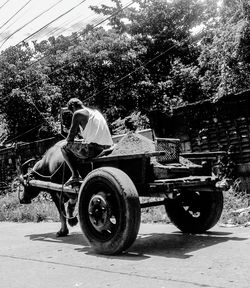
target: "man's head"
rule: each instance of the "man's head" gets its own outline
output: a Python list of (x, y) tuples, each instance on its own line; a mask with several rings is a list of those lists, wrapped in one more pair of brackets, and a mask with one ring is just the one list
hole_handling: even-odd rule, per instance
[(83, 105), (82, 101), (77, 98), (72, 98), (68, 101), (67, 106), (67, 108), (72, 112), (74, 113), (76, 110), (81, 109), (85, 106)]

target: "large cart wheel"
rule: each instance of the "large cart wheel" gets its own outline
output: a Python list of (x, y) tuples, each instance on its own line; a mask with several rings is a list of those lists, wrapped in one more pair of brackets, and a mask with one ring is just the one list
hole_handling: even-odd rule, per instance
[(140, 205), (138, 193), (131, 179), (122, 171), (116, 168), (110, 167), (104, 167), (91, 171), (86, 177), (80, 189), (79, 196), (79, 215), (80, 225), (82, 230), (93, 249), (98, 253), (105, 254), (118, 254), (129, 248), (136, 239), (140, 224)]
[(166, 200), (165, 208), (171, 222), (178, 228), (183, 232), (192, 233), (201, 233), (206, 231), (213, 227), (218, 221), (221, 215), (223, 208), (223, 193), (220, 191), (210, 191), (212, 192), (204, 191), (185, 191), (178, 194), (176, 198), (172, 200), (170, 199)]

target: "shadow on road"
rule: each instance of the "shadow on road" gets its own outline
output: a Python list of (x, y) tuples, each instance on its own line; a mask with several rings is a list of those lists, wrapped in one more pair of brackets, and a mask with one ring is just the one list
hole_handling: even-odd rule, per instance
[(68, 236), (62, 237), (56, 237), (56, 233), (52, 232), (54, 233), (33, 234), (27, 235), (24, 237), (28, 237), (33, 241), (39, 241), (60, 243), (70, 244), (80, 246), (78, 245), (88, 246), (90, 250), (90, 248), (87, 242), (82, 233), (74, 232), (70, 233)]
[(137, 253), (143, 255), (153, 255), (170, 258), (180, 258), (185, 259), (193, 256), (191, 253), (204, 248), (214, 245), (229, 241), (240, 241), (247, 240), (247, 238), (233, 237), (232, 233), (220, 232), (210, 232), (203, 234), (184, 234), (180, 232), (168, 234), (158, 233), (138, 235), (137, 239), (130, 249), (128, 253)]
[[(226, 232), (208, 232), (204, 234), (184, 234), (180, 232), (175, 232), (170, 234), (164, 233), (139, 234), (135, 242), (125, 254), (118, 256), (110, 256), (98, 255), (98, 257), (118, 258), (121, 259), (134, 261), (138, 261), (146, 259), (153, 255), (170, 258), (178, 258), (185, 259), (193, 256), (192, 252), (214, 245), (229, 241), (243, 241), (249, 238), (232, 237), (232, 233)], [(74, 232), (66, 237), (57, 238), (54, 233), (37, 234), (25, 235), (33, 241), (40, 241), (62, 243), (75, 245), (80, 247), (75, 248), (76, 252), (81, 252), (96, 256), (82, 234), (82, 233)]]

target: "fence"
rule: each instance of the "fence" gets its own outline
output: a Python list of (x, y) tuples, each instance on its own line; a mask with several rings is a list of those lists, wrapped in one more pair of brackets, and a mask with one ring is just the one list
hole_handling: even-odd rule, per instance
[(6, 187), (13, 179), (17, 172), (18, 166), (19, 168), (20, 163), (24, 163), (26, 161), (31, 158), (35, 158), (39, 159), (44, 154), (46, 150), (58, 141), (59, 139), (55, 137), (50, 138), (29, 143), (18, 143), (13, 146), (6, 148), (0, 150), (0, 189)]

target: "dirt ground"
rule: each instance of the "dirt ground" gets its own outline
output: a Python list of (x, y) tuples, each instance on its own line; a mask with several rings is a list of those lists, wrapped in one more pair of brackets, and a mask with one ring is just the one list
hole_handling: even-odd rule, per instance
[(58, 287), (62, 288), (71, 287), (129, 287), (146, 287), (193, 288), (206, 287), (219, 288), (230, 287), (234, 288), (249, 287), (250, 277), (249, 269), (250, 265), (250, 227), (221, 227), (217, 225), (206, 234), (198, 235), (182, 234), (171, 224), (164, 225), (156, 224), (142, 224), (137, 239), (126, 254), (117, 256), (106, 256), (98, 255), (93, 252), (84, 238), (78, 226), (71, 230), (71, 234), (67, 237), (56, 239), (55, 234), (59, 227), (59, 223), (16, 223), (0, 222), (0, 287), (13, 288), (43, 288)]

